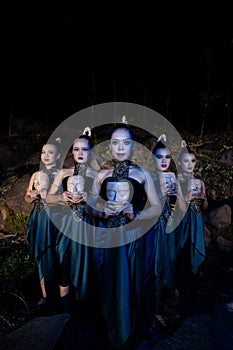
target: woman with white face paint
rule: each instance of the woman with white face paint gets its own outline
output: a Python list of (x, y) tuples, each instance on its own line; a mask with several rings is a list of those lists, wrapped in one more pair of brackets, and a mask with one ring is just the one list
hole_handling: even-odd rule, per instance
[[(158, 141), (153, 151), (155, 168), (155, 172), (151, 174), (163, 209), (158, 221), (153, 228), (146, 234), (146, 266), (148, 271), (145, 288), (150, 291), (147, 299), (149, 303), (148, 310), (149, 319), (152, 325), (156, 322), (160, 327), (165, 328), (167, 325), (167, 320), (165, 316), (164, 317), (166, 301), (165, 295), (172, 297), (176, 292), (176, 262), (175, 239), (175, 232), (177, 217), (177, 212), (184, 212), (186, 208), (184, 200), (181, 191), (179, 183), (176, 178), (175, 173), (170, 171), (170, 167), (172, 158), (170, 149), (160, 141)], [(151, 271), (153, 271), (154, 276), (151, 276)], [(154, 306), (150, 308), (153, 304)]]
[(178, 177), (184, 198), (187, 204), (187, 210), (178, 228), (177, 241), (177, 245), (176, 249), (177, 253), (177, 262), (178, 284), (179, 292), (181, 300), (186, 303), (192, 302), (192, 300), (195, 296), (195, 292), (197, 288), (197, 277), (201, 265), (205, 259), (204, 223), (204, 212), (208, 206), (204, 181), (195, 175), (195, 169), (197, 162), (196, 154), (188, 148), (184, 148), (179, 158), (179, 168)]
[(24, 198), (27, 203), (33, 203), (33, 208), (30, 215), (27, 227), (26, 236), (30, 250), (30, 261), (36, 261), (38, 267), (38, 271), (42, 295), (37, 304), (38, 310), (39, 312), (47, 305), (48, 297), (54, 297), (55, 292), (56, 278), (57, 271), (54, 259), (55, 243), (58, 232), (56, 227), (50, 219), (49, 212), (54, 208), (45, 207), (44, 201), (47, 193), (55, 177), (59, 170), (59, 165), (58, 163), (60, 158), (59, 143), (55, 141), (44, 144), (41, 153), (41, 165), (40, 170), (33, 173), (30, 179), (28, 187)]
[[(127, 124), (119, 124), (111, 131), (109, 145), (111, 152), (112, 160), (106, 163), (97, 174), (94, 180), (92, 190), (88, 200), (88, 209), (91, 214), (97, 217), (102, 225), (105, 236), (103, 262), (100, 270), (101, 278), (100, 292), (101, 298), (102, 313), (105, 320), (108, 340), (113, 347), (119, 349), (134, 349), (142, 335), (142, 321), (144, 316), (143, 303), (144, 263), (144, 250), (143, 223), (150, 219), (154, 219), (160, 215), (161, 207), (152, 179), (148, 171), (138, 166), (130, 160), (135, 146), (134, 143), (132, 130)], [(97, 205), (101, 201), (103, 205), (101, 210)], [(146, 200), (148, 204), (145, 209)]]
[(94, 252), (88, 245), (88, 235), (91, 234), (87, 223), (94, 224), (94, 220), (90, 219), (86, 214), (85, 209), (87, 194), (91, 189), (93, 180), (97, 170), (92, 168), (89, 163), (93, 146), (93, 142), (90, 136), (86, 135), (82, 135), (73, 141), (72, 152), (74, 163), (73, 167), (61, 169), (56, 176), (49, 192), (46, 198), (47, 203), (52, 203), (56, 204), (60, 211), (59, 232), (57, 239), (57, 245), (56, 252), (59, 260), (60, 270), (60, 295), (63, 312), (70, 312), (70, 287), (75, 288), (75, 300), (87, 300), (93, 292), (93, 288)]

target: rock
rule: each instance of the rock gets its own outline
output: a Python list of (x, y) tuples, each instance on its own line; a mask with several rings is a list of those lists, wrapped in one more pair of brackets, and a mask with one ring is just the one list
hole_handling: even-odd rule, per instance
[(15, 330), (9, 332), (5, 334), (0, 334), (0, 348), (6, 350), (42, 350), (46, 349), (48, 350), (52, 350), (64, 327), (69, 317), (69, 314), (61, 314), (48, 317), (41, 317), (35, 318), (21, 327)]
[(219, 162), (224, 164), (228, 166), (232, 166), (233, 164), (233, 148), (227, 150), (224, 150), (222, 153), (220, 157)]
[(19, 156), (15, 152), (10, 149), (8, 145), (4, 144), (0, 144), (0, 165), (3, 167), (7, 167), (14, 166), (20, 160)]
[(219, 311), (213, 313), (194, 316), (186, 319), (175, 334), (167, 337), (159, 341), (154, 341), (153, 340), (143, 342), (136, 350), (143, 350), (147, 349), (154, 350), (194, 350), (198, 349), (203, 350), (215, 350), (232, 349), (233, 339), (233, 315), (225, 309), (225, 305), (223, 305)]
[(207, 227), (204, 227), (204, 235), (205, 247), (207, 247), (207, 248), (211, 245), (212, 241), (211, 233)]
[(7, 203), (4, 199), (0, 199), (0, 230), (3, 231), (7, 231), (7, 219), (10, 215), (12, 218), (15, 214), (14, 210), (13, 210), (8, 207)]
[(218, 236), (215, 242), (217, 246), (217, 247), (222, 253), (226, 253), (227, 254), (233, 251), (233, 242), (230, 241), (222, 237), (223, 236)]
[(5, 196), (6, 201), (9, 208), (13, 210), (18, 214), (21, 214), (28, 217), (32, 209), (33, 205), (25, 202), (24, 198), (29, 182), (31, 174), (27, 174), (18, 179), (18, 180), (12, 188)]
[(228, 227), (231, 223), (231, 209), (229, 205), (225, 204), (217, 208), (215, 208), (209, 211), (207, 215), (206, 220), (207, 224), (217, 229), (218, 230), (222, 230)]

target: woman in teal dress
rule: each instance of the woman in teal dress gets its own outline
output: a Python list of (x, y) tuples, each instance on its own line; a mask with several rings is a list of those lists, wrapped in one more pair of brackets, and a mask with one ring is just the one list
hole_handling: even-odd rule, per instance
[(72, 153), (74, 161), (74, 167), (61, 169), (56, 176), (46, 199), (47, 203), (56, 203), (59, 208), (60, 214), (59, 232), (56, 243), (56, 252), (59, 260), (60, 270), (60, 282), (62, 303), (64, 307), (64, 311), (70, 312), (70, 286), (75, 287), (76, 299), (87, 299), (93, 290), (94, 272), (94, 251), (91, 246), (93, 243), (93, 237), (94, 219), (87, 215), (85, 211), (85, 206), (87, 195), (91, 188), (93, 180), (97, 170), (90, 166), (89, 162), (93, 143), (89, 135), (84, 134), (74, 140), (72, 147)]
[(47, 297), (54, 297), (56, 293), (57, 279), (57, 265), (55, 255), (55, 246), (58, 230), (51, 220), (49, 212), (53, 211), (54, 208), (50, 208), (46, 206), (45, 201), (46, 194), (50, 187), (59, 169), (58, 162), (60, 157), (59, 146), (58, 142), (52, 143), (51, 142), (44, 145), (41, 152), (41, 165), (40, 170), (33, 173), (30, 179), (28, 187), (25, 196), (25, 202), (34, 204), (27, 224), (26, 237), (29, 243), (30, 259), (31, 262), (36, 261), (38, 267), (38, 271), (42, 295), (38, 303), (38, 308), (39, 308), (47, 304)]
[(94, 179), (92, 191), (88, 198), (88, 209), (91, 214), (99, 219), (99, 230), (103, 235), (102, 245), (104, 253), (102, 265), (100, 271), (100, 286), (102, 314), (106, 323), (107, 335), (108, 340), (112, 347), (118, 349), (135, 349), (142, 334), (143, 302), (144, 258), (144, 240), (143, 235), (147, 229), (143, 224), (160, 215), (161, 209), (151, 176), (145, 169), (139, 167), (130, 160), (134, 148), (133, 133), (129, 126), (125, 124), (119, 124), (110, 132), (110, 148), (113, 159), (102, 166)]
[[(149, 305), (151, 305), (151, 312), (149, 317), (153, 323), (153, 311), (155, 319), (162, 327), (166, 327), (166, 318), (164, 315), (164, 308), (168, 295), (176, 293), (176, 261), (175, 238), (175, 229), (178, 216), (178, 212), (184, 212), (186, 208), (179, 184), (174, 173), (169, 170), (171, 162), (171, 152), (169, 148), (159, 140), (153, 151), (154, 156), (155, 172), (151, 174), (159, 197), (161, 205), (163, 208), (162, 212), (154, 227), (146, 235), (146, 266), (147, 276), (146, 280), (149, 299)], [(154, 279), (152, 278), (151, 273), (154, 274)]]
[(184, 198), (187, 204), (187, 210), (177, 230), (177, 244), (176, 248), (177, 258), (177, 268), (180, 297), (186, 302), (189, 302), (195, 293), (196, 287), (196, 276), (198, 273), (201, 265), (205, 259), (204, 223), (204, 210), (208, 208), (208, 203), (206, 195), (205, 186), (203, 180), (195, 176), (195, 169), (197, 162), (196, 154), (190, 148), (184, 148), (179, 159), (179, 168), (178, 177)]

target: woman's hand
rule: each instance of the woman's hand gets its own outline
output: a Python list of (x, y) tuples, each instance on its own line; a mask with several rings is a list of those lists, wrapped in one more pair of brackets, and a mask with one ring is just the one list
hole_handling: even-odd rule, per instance
[(63, 194), (63, 200), (66, 201), (71, 202), (75, 204), (77, 204), (81, 202), (83, 202), (87, 200), (87, 193), (85, 192), (75, 192), (73, 193), (68, 191), (64, 191)]
[(87, 198), (87, 192), (79, 191), (77, 192), (72, 193), (72, 196), (71, 201), (76, 204), (82, 202), (86, 202)]
[(33, 201), (34, 200), (39, 199), (40, 192), (37, 190), (31, 190), (29, 194)]
[(66, 202), (71, 202), (72, 200), (72, 193), (68, 191), (64, 191), (61, 197), (61, 201)]
[(105, 204), (104, 209), (105, 217), (118, 215), (121, 211), (127, 207), (128, 203), (128, 202), (123, 201), (121, 202), (111, 201), (107, 201)]
[(130, 203), (129, 202), (125, 208), (124, 208), (122, 212), (123, 212), (123, 215), (127, 217), (131, 220), (133, 220), (135, 217), (133, 207), (134, 206)]
[(104, 206), (104, 209), (103, 209), (105, 216), (105, 218), (109, 218), (107, 217), (112, 216), (118, 215), (118, 210), (116, 206), (115, 207), (115, 202), (113, 201), (107, 201)]

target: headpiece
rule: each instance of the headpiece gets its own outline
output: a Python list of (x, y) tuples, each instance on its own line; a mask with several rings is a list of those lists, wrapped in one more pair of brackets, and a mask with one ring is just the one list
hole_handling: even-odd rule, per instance
[(166, 142), (166, 135), (164, 134), (162, 134), (158, 137), (157, 142), (158, 142), (162, 140), (165, 142)]
[(185, 140), (182, 140), (181, 142), (181, 146), (182, 148), (187, 147), (187, 144)]
[(91, 128), (89, 127), (85, 127), (84, 132), (83, 130), (83, 135), (88, 135), (90, 138), (91, 134)]
[(128, 122), (124, 114), (122, 117), (122, 123), (124, 124), (128, 124)]
[(57, 137), (55, 140), (56, 142), (60, 144), (61, 142), (61, 137)]

